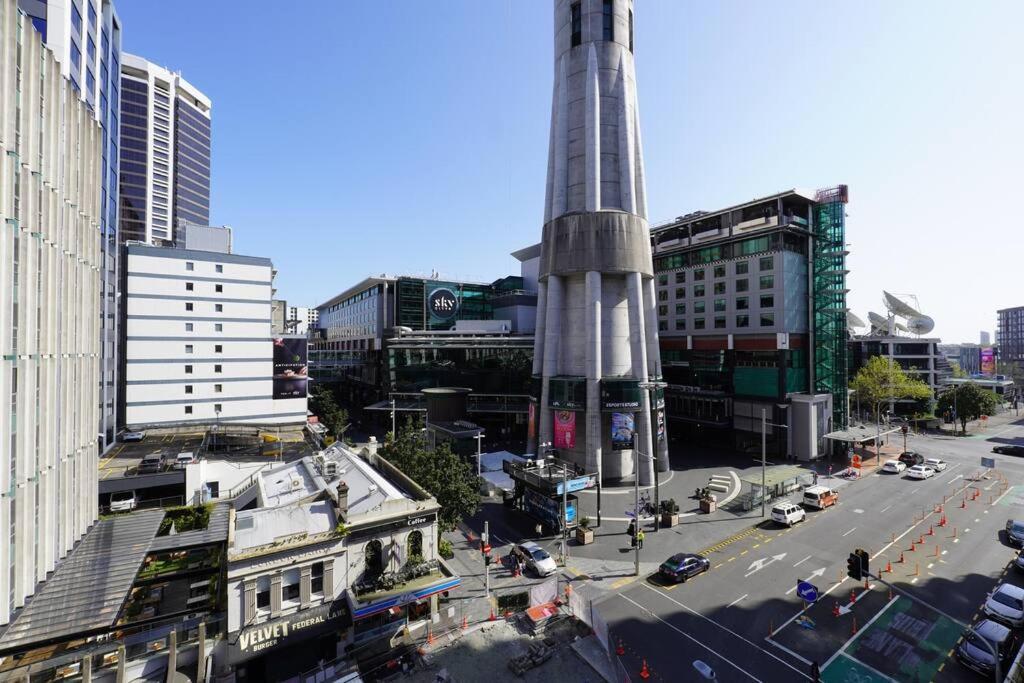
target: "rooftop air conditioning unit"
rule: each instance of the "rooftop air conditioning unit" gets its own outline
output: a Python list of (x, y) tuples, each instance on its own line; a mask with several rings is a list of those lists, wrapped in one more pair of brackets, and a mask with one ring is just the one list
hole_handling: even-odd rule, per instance
[(331, 478), (337, 476), (338, 463), (334, 461), (325, 461), (323, 464), (323, 476)]

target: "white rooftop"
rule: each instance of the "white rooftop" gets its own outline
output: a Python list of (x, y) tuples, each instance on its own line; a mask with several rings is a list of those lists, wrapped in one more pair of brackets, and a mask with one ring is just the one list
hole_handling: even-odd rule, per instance
[(300, 534), (312, 535), (333, 530), (337, 523), (330, 501), (318, 501), (310, 503), (263, 508), (241, 511), (236, 514), (233, 552), (239, 553), (249, 549), (265, 545)]
[(371, 512), (382, 507), (385, 502), (395, 500), (412, 500), (381, 474), (360, 457), (340, 444), (335, 443), (322, 452), (325, 459), (336, 463), (337, 477), (331, 480), (332, 485), (342, 480), (348, 487), (348, 517)]
[(307, 459), (303, 458), (278, 467), (263, 471), (260, 475), (260, 483), (261, 503), (262, 507), (279, 507), (300, 500), (323, 490), (325, 483), (315, 471), (311, 468)]

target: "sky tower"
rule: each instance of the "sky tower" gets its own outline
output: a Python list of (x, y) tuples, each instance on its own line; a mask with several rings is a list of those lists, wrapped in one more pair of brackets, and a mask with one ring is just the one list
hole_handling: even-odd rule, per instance
[(559, 455), (600, 473), (606, 482), (632, 475), (636, 448), (640, 454), (640, 483), (645, 485), (653, 481), (655, 454), (660, 472), (669, 469), (662, 396), (642, 387), (644, 383), (661, 379), (655, 297), (633, 53), (633, 0), (554, 0), (554, 79), (545, 210), (539, 274), (538, 309), (533, 372), (540, 385), (537, 408), (536, 443), (552, 443)]

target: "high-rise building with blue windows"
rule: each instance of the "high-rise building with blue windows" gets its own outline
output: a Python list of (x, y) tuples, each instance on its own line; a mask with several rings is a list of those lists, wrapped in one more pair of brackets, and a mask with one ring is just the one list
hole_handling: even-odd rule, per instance
[(101, 367), (97, 399), (100, 404), (99, 444), (102, 452), (114, 444), (117, 431), (116, 407), (118, 335), (117, 294), (119, 154), (121, 43), (121, 23), (111, 0), (65, 0), (59, 3), (45, 0), (18, 0), (19, 9), (27, 15), (60, 66), (61, 74), (68, 79), (102, 128), (100, 227), (102, 235), (103, 271), (100, 296)]

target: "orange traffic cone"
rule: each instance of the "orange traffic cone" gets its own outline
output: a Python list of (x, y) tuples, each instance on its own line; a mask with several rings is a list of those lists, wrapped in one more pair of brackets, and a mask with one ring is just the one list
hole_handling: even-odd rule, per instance
[(625, 651), (621, 638), (618, 640), (618, 644), (616, 648), (616, 654), (619, 656), (623, 656), (625, 653)]
[(886, 569), (885, 571), (888, 573), (892, 573), (892, 571), (891, 562), (887, 560)]
[(851, 605), (856, 603), (855, 590), (851, 589), (849, 601)]
[(490, 610), (490, 614), (488, 620), (491, 621), (495, 621), (496, 617), (493, 606), (492, 606)]
[(930, 525), (928, 533), (929, 536), (934, 535), (934, 529), (932, 525)]
[(641, 679), (646, 680), (650, 678), (650, 672), (647, 664), (645, 658), (642, 662), (642, 666), (641, 670), (639, 674)]
[(461, 628), (462, 630), (466, 630), (468, 627), (468, 617), (464, 615)]
[(904, 554), (901, 550), (899, 561), (897, 562), (901, 563), (905, 563)]
[(832, 611), (833, 616), (838, 618), (841, 614), (838, 602), (835, 602)]
[(432, 630), (430, 625), (428, 623), (427, 642), (428, 645), (432, 645), (434, 642), (434, 638), (432, 634)]

